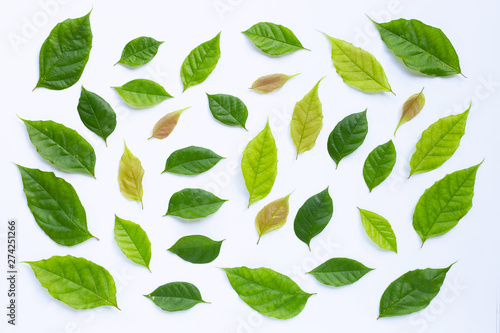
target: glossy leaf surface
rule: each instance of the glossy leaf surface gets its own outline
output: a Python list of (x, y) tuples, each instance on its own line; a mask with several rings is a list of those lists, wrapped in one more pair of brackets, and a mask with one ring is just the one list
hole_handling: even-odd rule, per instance
[(177, 255), (186, 261), (197, 264), (203, 264), (212, 262), (218, 257), (221, 247), (223, 241), (215, 241), (203, 235), (192, 235), (180, 238), (168, 251), (169, 251)]

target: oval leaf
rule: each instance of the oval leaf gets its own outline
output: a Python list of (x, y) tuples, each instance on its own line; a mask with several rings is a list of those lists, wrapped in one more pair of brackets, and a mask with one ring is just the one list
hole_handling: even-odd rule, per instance
[(299, 154), (312, 149), (315, 145), (316, 140), (323, 126), (323, 120), (322, 105), (318, 95), (318, 90), (321, 80), (316, 84), (313, 88), (302, 100), (296, 103), (292, 116), (291, 125), (291, 134), (292, 140), (296, 148), (297, 158)]
[(445, 234), (457, 225), (461, 218), (465, 216), (472, 207), (472, 202), (477, 171), (481, 163), (467, 169), (457, 171), (447, 175), (442, 179), (436, 182), (429, 188), (424, 193), (420, 198), (415, 208), (413, 219), (413, 226), (415, 230), (419, 235), (423, 243), (429, 238), (439, 236)]
[(363, 169), (363, 177), (371, 193), (374, 188), (383, 182), (391, 173), (396, 162), (396, 151), (392, 139), (386, 143), (378, 146), (370, 153), (365, 161)]
[(439, 292), (447, 273), (451, 267), (451, 264), (448, 268), (436, 269), (428, 268), (423, 270), (419, 269), (407, 272), (390, 284), (384, 292), (380, 300), (379, 313), (379, 318), (384, 317), (390, 317), (406, 315), (419, 311), (427, 307), (434, 298)]
[(122, 52), (120, 60), (114, 65), (119, 63), (131, 67), (135, 67), (143, 65), (151, 61), (157, 53), (159, 47), (164, 41), (158, 41), (153, 38), (143, 36), (132, 40), (126, 44)]
[(302, 205), (298, 211), (294, 221), (294, 230), (297, 237), (306, 244), (307, 244), (310, 250), (310, 243), (311, 239), (321, 233), (328, 224), (332, 217), (333, 213), (333, 202), (328, 192), (328, 187), (325, 190), (311, 197)]
[(145, 79), (135, 79), (119, 87), (113, 87), (123, 99), (128, 104), (135, 107), (149, 107), (160, 103), (166, 99), (173, 98), (161, 85), (153, 81)]
[(152, 136), (148, 139), (154, 138), (163, 139), (169, 136), (172, 132), (176, 126), (181, 115), (184, 111), (191, 107), (188, 107), (183, 109), (171, 112), (162, 117), (154, 126)]
[(199, 264), (209, 263), (213, 261), (218, 257), (223, 240), (221, 241), (215, 241), (205, 236), (199, 235), (192, 235), (180, 238), (168, 251), (172, 252), (188, 262)]
[(149, 294), (144, 296), (150, 299), (159, 307), (163, 310), (171, 312), (188, 310), (199, 303), (207, 303), (202, 298), (199, 289), (191, 283), (185, 282), (171, 282), (173, 283), (168, 283), (159, 287)]
[(360, 213), (361, 219), (362, 224), (367, 234), (373, 242), (374, 242), (381, 248), (387, 250), (393, 251), (397, 254), (397, 244), (396, 237), (392, 228), (388, 221), (383, 217), (377, 214), (370, 211), (365, 210), (358, 208)]
[(256, 217), (255, 222), (256, 229), (259, 236), (257, 243), (258, 244), (262, 235), (277, 229), (281, 228), (286, 222), (288, 216), (289, 210), (289, 194), (288, 196), (278, 199), (270, 203), (260, 210)]
[(254, 25), (247, 30), (243, 32), (252, 42), (259, 49), (266, 54), (273, 56), (277, 56), (282, 55), (299, 50), (305, 49), (301, 43), (291, 30), (283, 26), (268, 22), (261, 22)]
[(227, 275), (229, 282), (240, 298), (252, 308), (263, 315), (280, 319), (289, 319), (298, 315), (304, 308), (308, 299), (312, 294), (307, 293), (300, 289), (296, 283), (288, 277), (268, 268), (260, 268), (252, 269), (244, 267), (227, 268), (223, 268)]
[(425, 24), (417, 20), (398, 19), (385, 23), (379, 23), (373, 22), (379, 31), (382, 39), (388, 48), (392, 50), (397, 57), (401, 58), (404, 64), (409, 68), (431, 76), (445, 76), (457, 74), (461, 74), (459, 59), (457, 54), (451, 43), (442, 30)]
[(165, 168), (163, 172), (167, 172), (185, 175), (197, 175), (209, 170), (219, 162), (223, 158), (209, 149), (204, 148), (202, 147), (190, 146), (175, 151), (167, 158)]
[(165, 215), (176, 216), (187, 219), (193, 219), (206, 217), (218, 211), (222, 204), (227, 201), (222, 199), (207, 191), (201, 189), (187, 188), (173, 194), (171, 198), (170, 198), (168, 210)]
[(223, 123), (230, 126), (240, 126), (246, 129), (245, 126), (248, 115), (248, 111), (246, 106), (240, 99), (236, 97), (231, 95), (221, 94), (211, 95), (207, 94), (209, 105), (210, 110), (214, 118)]
[(260, 93), (269, 93), (278, 89), (282, 88), (285, 83), (290, 79), (300, 74), (289, 75), (277, 73), (278, 74), (271, 74), (263, 76), (254, 81), (250, 89)]
[(68, 19), (56, 25), (42, 45), (39, 58), (39, 79), (35, 88), (40, 87), (56, 90), (63, 90), (73, 85), (79, 80), (88, 61), (90, 52), (92, 47), (92, 39), (93, 37), (90, 24), (90, 13), (80, 18), (72, 19)]
[(33, 270), (37, 278), (43, 287), (47, 289), (50, 295), (75, 309), (89, 309), (101, 306), (113, 306), (118, 308), (116, 298), (116, 286), (113, 278), (105, 268), (83, 258), (68, 256), (54, 256), (45, 260), (26, 262)]
[(269, 194), (274, 184), (277, 173), (277, 149), (275, 141), (268, 123), (265, 128), (253, 139), (249, 143), (243, 152), (241, 166), (245, 184), (250, 196), (248, 206), (257, 201), (261, 200)]
[(346, 258), (331, 258), (308, 273), (311, 274), (321, 283), (329, 286), (339, 287), (351, 284), (357, 281), (366, 274), (374, 269), (367, 267), (361, 263), (355, 260)]
[(220, 37), (221, 33), (219, 32), (216, 37), (199, 45), (191, 51), (182, 64), (180, 73), (183, 86), (183, 91), (190, 87), (201, 83), (206, 80), (215, 68), (221, 55), (220, 48)]
[(329, 154), (336, 164), (337, 168), (340, 160), (354, 152), (363, 143), (368, 132), (368, 124), (366, 116), (366, 110), (362, 112), (349, 115), (340, 121), (331, 132), (328, 139), (327, 146)]
[(151, 258), (151, 243), (145, 231), (137, 224), (128, 220), (124, 220), (115, 215), (114, 238), (123, 253), (132, 261), (149, 269), (149, 266)]
[(382, 91), (393, 92), (385, 73), (381, 65), (372, 54), (345, 41), (325, 35), (330, 41), (332, 48), (332, 59), (337, 72), (342, 78), (344, 82), (361, 90), (367, 92), (373, 92)]
[(80, 118), (85, 126), (90, 130), (102, 138), (106, 142), (107, 137), (113, 132), (116, 126), (116, 114), (109, 104), (103, 98), (96, 94), (87, 90), (82, 86), (79, 102), (77, 108)]
[(143, 208), (143, 188), (142, 181), (144, 174), (144, 170), (139, 159), (133, 155), (125, 144), (124, 152), (121, 158), (119, 165), (119, 170), (118, 179), (121, 192), (126, 199), (137, 201), (141, 203), (141, 207)]
[(50, 121), (32, 121), (21, 119), (24, 123), (27, 129), (30, 139), (40, 156), (62, 170), (94, 176), (96, 157), (93, 147), (82, 137), (76, 131), (61, 124)]
[(446, 162), (455, 152), (458, 148), (462, 137), (465, 133), (466, 123), (470, 108), (461, 114), (445, 117), (440, 119), (425, 130), (416, 145), (416, 150), (412, 156), (410, 162), (410, 176), (416, 173), (421, 173), (431, 171), (437, 168)]
[(423, 93), (423, 87), (420, 92), (409, 97), (402, 107), (402, 114), (400, 120), (394, 133), (395, 136), (399, 127), (403, 124), (411, 120), (420, 113), (423, 108), (425, 104), (425, 97)]
[(22, 178), (23, 184), (28, 206), (40, 228), (53, 240), (60, 245), (70, 246), (78, 244), (90, 238), (95, 237), (88, 231), (87, 224), (86, 213), (73, 186), (61, 178), (56, 177), (53, 172), (44, 172), (40, 170), (26, 168), (18, 165)]

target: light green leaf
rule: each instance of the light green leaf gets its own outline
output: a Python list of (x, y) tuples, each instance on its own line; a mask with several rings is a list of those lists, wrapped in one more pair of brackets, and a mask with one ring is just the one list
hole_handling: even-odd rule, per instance
[(355, 260), (346, 258), (331, 258), (308, 273), (313, 275), (318, 281), (325, 285), (339, 287), (352, 284), (360, 279), (366, 274), (374, 269), (367, 267), (361, 263)]
[(243, 32), (252, 42), (255, 46), (265, 53), (272, 56), (278, 56), (297, 51), (298, 50), (305, 49), (301, 43), (291, 30), (283, 26), (268, 22), (261, 22), (254, 25), (247, 30)]
[(152, 132), (152, 136), (148, 139), (155, 138), (160, 139), (164, 139), (170, 135), (176, 126), (179, 120), (181, 115), (184, 111), (191, 107), (186, 107), (186, 108), (171, 112), (162, 117), (155, 125)]
[(266, 316), (281, 319), (289, 319), (298, 315), (304, 308), (308, 299), (312, 294), (307, 293), (300, 289), (296, 283), (288, 277), (268, 268), (260, 268), (252, 269), (244, 267), (227, 268), (223, 268), (232, 287), (243, 301), (258, 312)]
[(161, 85), (153, 81), (145, 79), (135, 79), (119, 87), (113, 87), (123, 99), (128, 104), (135, 107), (149, 107), (160, 103), (166, 99), (173, 98)]
[(277, 229), (281, 228), (286, 222), (288, 216), (289, 210), (289, 195), (288, 195), (270, 203), (261, 209), (257, 215), (255, 220), (255, 224), (257, 232), (259, 236), (257, 243), (258, 244), (262, 235)]
[(126, 44), (122, 52), (120, 60), (114, 65), (119, 63), (131, 67), (135, 67), (143, 65), (151, 61), (157, 53), (159, 47), (164, 41), (158, 41), (150, 37), (146, 37), (142, 36), (132, 40)]
[(109, 104), (103, 98), (96, 94), (87, 90), (82, 86), (79, 102), (77, 108), (80, 118), (85, 126), (90, 130), (99, 136), (106, 142), (107, 137), (113, 132), (116, 126), (116, 114)]
[(151, 243), (146, 233), (141, 226), (133, 222), (126, 220), (124, 220), (115, 215), (114, 238), (123, 253), (132, 261), (149, 269), (149, 266), (151, 258)]
[(223, 158), (209, 149), (204, 148), (202, 147), (191, 146), (174, 151), (167, 159), (163, 173), (166, 172), (185, 175), (197, 175), (209, 170), (217, 164)]
[(141, 207), (143, 208), (143, 187), (142, 182), (144, 174), (144, 170), (139, 159), (131, 153), (131, 152), (125, 144), (124, 152), (121, 158), (119, 165), (119, 170), (118, 179), (121, 192), (126, 199), (137, 201), (141, 203)]
[(374, 188), (383, 182), (391, 173), (396, 162), (396, 151), (392, 139), (386, 143), (378, 146), (370, 153), (365, 161), (363, 169), (363, 177), (371, 193)]
[(388, 221), (383, 217), (377, 214), (370, 211), (358, 208), (360, 213), (361, 219), (362, 224), (367, 234), (373, 242), (374, 242), (381, 248), (387, 250), (393, 251), (397, 253), (397, 244), (396, 237), (392, 228)]
[(221, 199), (210, 192), (201, 189), (187, 188), (173, 194), (171, 198), (170, 198), (168, 210), (165, 215), (176, 216), (187, 219), (194, 219), (206, 217), (218, 211), (226, 200)]
[(205, 236), (199, 235), (193, 235), (180, 238), (168, 251), (169, 251), (177, 255), (186, 261), (197, 264), (203, 264), (212, 262), (218, 257), (223, 240), (219, 241), (215, 241)]
[(403, 124), (409, 121), (419, 114), (423, 108), (425, 104), (425, 97), (423, 93), (424, 87), (420, 92), (409, 97), (402, 107), (402, 114), (400, 120), (394, 133), (395, 136), (399, 127)]
[(149, 294), (144, 296), (150, 299), (159, 307), (163, 310), (171, 312), (187, 310), (200, 303), (207, 303), (202, 298), (199, 289), (191, 283), (185, 282), (171, 282), (173, 283), (168, 283), (159, 287)]
[(238, 98), (232, 95), (220, 94), (211, 95), (207, 94), (209, 105), (210, 110), (214, 118), (223, 123), (230, 126), (240, 126), (246, 129), (245, 126), (248, 115), (248, 111), (246, 105)]
[(250, 89), (251, 89), (260, 93), (269, 93), (278, 89), (282, 88), (285, 83), (290, 79), (300, 74), (289, 75), (278, 73), (276, 74), (271, 74), (263, 76), (254, 81)]

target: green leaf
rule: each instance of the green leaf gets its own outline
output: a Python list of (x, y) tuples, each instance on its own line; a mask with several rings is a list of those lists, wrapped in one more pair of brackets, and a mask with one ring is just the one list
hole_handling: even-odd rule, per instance
[(355, 260), (346, 258), (331, 258), (308, 273), (311, 274), (321, 283), (329, 286), (339, 287), (349, 285), (357, 281), (366, 274), (374, 269), (367, 267), (361, 263)]
[(151, 258), (151, 243), (146, 233), (141, 226), (133, 222), (126, 220), (124, 220), (115, 215), (114, 238), (123, 253), (132, 261), (149, 269), (149, 266)]
[(187, 188), (173, 194), (171, 198), (170, 198), (168, 210), (165, 215), (176, 216), (187, 219), (194, 219), (206, 217), (218, 211), (226, 200), (221, 199), (210, 192), (201, 189)]
[(367, 234), (373, 242), (374, 242), (381, 248), (387, 250), (393, 251), (397, 254), (397, 244), (396, 237), (392, 228), (388, 221), (383, 217), (377, 214), (370, 211), (358, 208), (359, 210), (362, 224)]
[(411, 120), (420, 113), (423, 108), (425, 104), (425, 97), (423, 93), (424, 87), (420, 92), (409, 97), (402, 107), (402, 114), (400, 120), (394, 133), (395, 136), (399, 127), (403, 124)]
[(28, 206), (40, 228), (53, 240), (60, 245), (70, 246), (78, 244), (93, 237), (96, 238), (88, 231), (87, 224), (86, 213), (73, 186), (61, 178), (56, 177), (53, 172), (44, 172), (37, 169), (31, 169), (18, 165), (23, 180), (24, 192), (26, 196)]
[(292, 140), (296, 148), (297, 158), (299, 154), (309, 150), (315, 146), (316, 140), (323, 126), (323, 120), (322, 105), (318, 95), (318, 91), (319, 85), (322, 79), (320, 79), (316, 85), (312, 89), (302, 100), (296, 103), (292, 116), (291, 125), (291, 134)]
[(297, 51), (298, 50), (305, 49), (301, 43), (291, 30), (283, 26), (268, 22), (261, 22), (254, 25), (247, 30), (243, 32), (252, 42), (259, 49), (266, 54), (273, 56), (278, 56)]
[(113, 87), (123, 99), (128, 104), (135, 107), (149, 107), (160, 103), (166, 99), (173, 98), (161, 85), (153, 81), (145, 79), (135, 79), (119, 87)]
[(332, 59), (337, 72), (340, 75), (344, 82), (361, 90), (367, 92), (385, 91), (393, 93), (392, 89), (389, 83), (385, 73), (381, 65), (372, 54), (345, 41), (331, 37), (325, 34), (332, 46)]
[(330, 134), (328, 139), (327, 146), (329, 154), (335, 162), (337, 167), (341, 160), (355, 151), (363, 143), (368, 132), (368, 124), (366, 116), (367, 109), (365, 111), (347, 116), (338, 123)]
[(221, 33), (219, 32), (214, 38), (199, 45), (191, 51), (182, 64), (180, 73), (183, 86), (183, 91), (190, 87), (201, 83), (206, 80), (215, 68), (221, 55), (220, 48), (220, 37)]
[(419, 269), (407, 272), (390, 284), (384, 292), (380, 300), (379, 313), (379, 318), (399, 316), (410, 314), (421, 310), (427, 307), (434, 298), (439, 292), (447, 273), (453, 264), (446, 268), (436, 269), (428, 268), (423, 270)]
[(211, 95), (207, 94), (209, 105), (210, 110), (214, 118), (223, 123), (230, 126), (240, 126), (246, 129), (245, 126), (248, 115), (248, 111), (246, 105), (238, 98), (232, 95), (220, 94)]
[(137, 201), (141, 203), (141, 207), (143, 208), (143, 187), (142, 182), (144, 174), (144, 170), (139, 159), (131, 153), (125, 143), (124, 152), (120, 160), (119, 165), (119, 171), (118, 178), (120, 190), (124, 197), (130, 200)]
[(392, 50), (397, 57), (401, 58), (404, 64), (409, 68), (431, 76), (447, 76), (461, 73), (460, 65), (458, 56), (453, 46), (442, 30), (425, 24), (417, 20), (398, 19), (385, 23), (379, 23), (373, 22), (379, 31), (382, 39), (388, 48)]
[(27, 129), (30, 139), (40, 156), (62, 170), (94, 176), (96, 157), (93, 147), (73, 129), (68, 128), (61, 124), (50, 121), (33, 121), (21, 119), (24, 123)]
[(191, 107), (186, 107), (186, 108), (179, 110), (171, 112), (162, 117), (155, 125), (153, 129), (152, 136), (148, 139), (155, 138), (160, 139), (164, 139), (170, 135), (176, 126), (179, 120), (181, 115), (184, 111)]
[(410, 162), (410, 176), (416, 173), (422, 173), (434, 170), (446, 162), (455, 152), (458, 148), (462, 137), (465, 133), (466, 123), (470, 108), (461, 114), (448, 116), (440, 119), (428, 127), (423, 133), (416, 145), (416, 150), (412, 156)]
[(184, 175), (197, 175), (209, 170), (219, 162), (223, 158), (209, 149), (195, 146), (191, 146), (174, 151), (168, 158), (167, 157), (165, 168), (163, 172), (167, 172)]
[(202, 298), (199, 289), (191, 283), (185, 282), (173, 282), (162, 285), (149, 294), (144, 296), (151, 300), (159, 307), (163, 310), (171, 312), (187, 310), (200, 303), (207, 303)]
[(272, 189), (277, 173), (277, 147), (268, 122), (265, 128), (253, 139), (250, 141), (243, 152), (241, 166), (245, 184), (250, 196), (248, 206), (266, 197)]
[(107, 137), (113, 132), (116, 126), (116, 114), (107, 101), (98, 95), (87, 90), (82, 85), (81, 93), (77, 109), (81, 120), (87, 128), (102, 138), (106, 142)]
[(68, 19), (56, 25), (42, 45), (39, 58), (39, 79), (35, 88), (42, 87), (54, 90), (63, 90), (75, 84), (80, 78), (87, 63), (92, 46), (92, 39), (93, 37), (90, 24), (90, 12), (82, 17), (74, 19)]
[(328, 186), (325, 190), (309, 198), (299, 209), (294, 221), (294, 229), (296, 236), (310, 248), (310, 243), (311, 239), (318, 235), (327, 226), (333, 215), (333, 202), (328, 192)]
[(374, 188), (383, 182), (391, 173), (396, 162), (396, 149), (391, 139), (386, 143), (378, 146), (370, 153), (365, 161), (363, 169), (363, 177), (371, 193)]
[(199, 235), (192, 235), (180, 238), (168, 251), (172, 252), (188, 262), (199, 264), (209, 263), (213, 261), (218, 257), (223, 240), (219, 241), (215, 241), (205, 236)]
[(268, 268), (260, 268), (252, 269), (244, 267), (227, 268), (223, 268), (232, 287), (243, 301), (256, 311), (266, 316), (281, 319), (289, 319), (294, 317), (300, 313), (305, 306), (308, 299), (312, 294), (307, 293), (300, 289), (296, 283), (288, 277)]
[(257, 232), (259, 236), (257, 243), (258, 244), (262, 235), (277, 229), (281, 228), (286, 222), (288, 216), (289, 210), (289, 195), (288, 195), (270, 203), (261, 209), (257, 215), (255, 220), (255, 224)]
[(68, 255), (64, 256), (54, 256), (45, 260), (25, 262), (30, 265), (42, 286), (47, 289), (50, 295), (56, 299), (61, 301), (74, 309), (89, 309), (101, 306), (113, 306), (118, 308), (116, 298), (116, 286), (113, 278), (105, 268), (83, 258)]
[(122, 52), (120, 60), (114, 65), (119, 63), (131, 67), (135, 67), (143, 65), (151, 61), (157, 53), (159, 47), (164, 41), (158, 41), (153, 38), (143, 36), (132, 40), (126, 44)]
[(424, 193), (420, 198), (415, 208), (413, 219), (413, 227), (420, 237), (423, 243), (429, 238), (439, 236), (445, 234), (457, 225), (461, 218), (465, 216), (472, 207), (472, 200), (474, 193), (476, 174), (481, 163), (472, 167), (454, 172), (445, 176), (444, 178), (436, 182), (429, 188)]
[(278, 89), (282, 88), (285, 83), (290, 79), (300, 74), (289, 75), (278, 73), (276, 74), (271, 74), (263, 76), (254, 81), (250, 89), (260, 93), (269, 93)]

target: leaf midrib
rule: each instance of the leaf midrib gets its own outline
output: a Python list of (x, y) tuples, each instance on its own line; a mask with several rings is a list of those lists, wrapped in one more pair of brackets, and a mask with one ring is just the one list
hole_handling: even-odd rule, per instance
[(237, 274), (231, 271), (229, 273), (247, 282), (247, 284), (255, 284), (260, 286), (266, 289), (278, 292), (278, 293), (283, 295), (302, 296), (310, 296), (312, 295), (303, 291), (301, 292), (294, 292), (284, 291), (267, 286), (256, 281), (250, 280), (247, 278)]
[(281, 199), (281, 203), (280, 204), (277, 208), (271, 215), (271, 216), (266, 222), (263, 227), (263, 228), (260, 229), (260, 236), (261, 236), (266, 233), (267, 229), (267, 228), (271, 222), (281, 209), (287, 202), (288, 198), (287, 196), (285, 199)]

